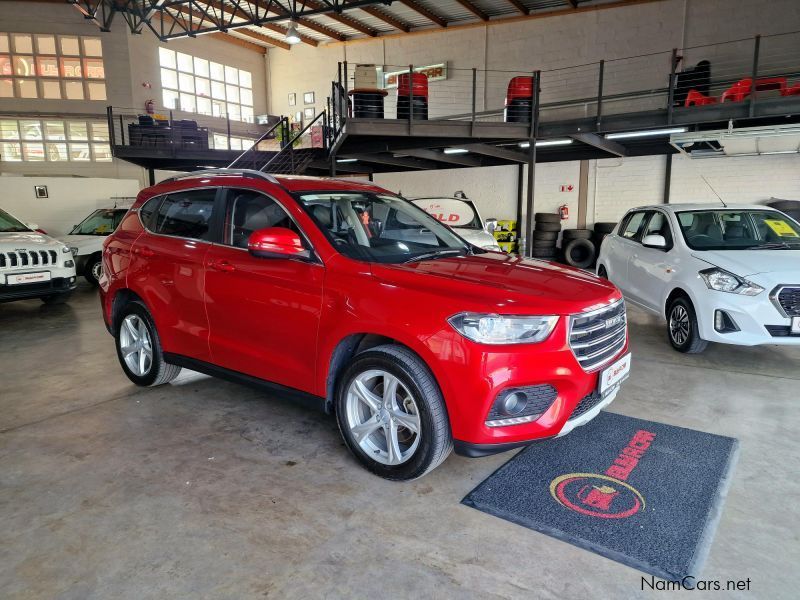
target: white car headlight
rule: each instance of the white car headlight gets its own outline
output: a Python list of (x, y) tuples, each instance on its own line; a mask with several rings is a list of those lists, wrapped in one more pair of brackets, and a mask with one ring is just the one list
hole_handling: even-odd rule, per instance
[(461, 335), (475, 342), (486, 344), (502, 344), (539, 343), (546, 339), (553, 330), (558, 320), (558, 316), (505, 316), (494, 314), (488, 314), (465, 312), (450, 317), (448, 321)]
[(66, 248), (66, 247), (62, 250), (65, 252), (71, 252), (72, 255), (75, 256), (78, 254), (78, 250), (80, 250), (76, 247), (72, 247)]
[(716, 268), (707, 269), (699, 272), (700, 277), (704, 280), (708, 288), (712, 290), (739, 294), (749, 296), (755, 296), (764, 291), (764, 288), (722, 269)]

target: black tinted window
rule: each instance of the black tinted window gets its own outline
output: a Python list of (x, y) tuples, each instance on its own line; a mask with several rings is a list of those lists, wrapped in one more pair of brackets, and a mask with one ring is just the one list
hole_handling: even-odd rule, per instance
[(205, 189), (169, 194), (160, 205), (157, 216), (155, 232), (161, 234), (203, 240), (209, 239), (209, 227), (216, 193), (216, 189)]
[(145, 227), (151, 231), (155, 229), (156, 218), (155, 219), (159, 204), (164, 198), (160, 196), (152, 198), (143, 204), (139, 211), (140, 220)]
[(285, 227), (297, 232), (297, 227), (283, 208), (271, 198), (250, 190), (228, 190), (229, 217), (227, 223), (225, 238), (226, 243), (239, 248), (247, 248), (247, 242), (252, 232), (269, 227)]

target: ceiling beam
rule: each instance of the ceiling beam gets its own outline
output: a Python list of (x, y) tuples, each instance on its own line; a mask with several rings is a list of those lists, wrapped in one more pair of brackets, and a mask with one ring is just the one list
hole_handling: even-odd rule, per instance
[[(224, 33), (221, 32), (210, 34), (213, 38), (228, 41), (235, 40), (238, 45), (252, 50), (257, 48), (260, 53), (264, 54), (265, 48), (257, 44), (229, 35), (229, 33), (233, 32), (260, 42), (288, 50), (292, 48), (287, 42), (257, 33), (245, 28), (237, 28), (231, 29)], [(194, 10), (182, 5), (176, 5), (169, 8), (194, 19), (203, 18), (203, 15)], [(225, 14), (234, 15), (233, 11), (228, 11), (224, 9)], [(174, 17), (171, 13), (165, 10), (162, 14), (168, 14)]]
[[(353, 29), (365, 35), (372, 37), (377, 37), (378, 33), (377, 31), (369, 27), (364, 23), (340, 13), (336, 12), (324, 13), (324, 16)], [(324, 4), (315, 0), (305, 0), (305, 5), (312, 9), (320, 10), (324, 8)]]
[(516, 8), (519, 12), (525, 15), (530, 14), (530, 10), (519, 0), (507, 0), (510, 4)]
[(468, 144), (459, 146), (474, 153), (489, 156), (523, 164), (527, 164), (530, 160), (530, 155), (525, 153), (512, 150), (502, 147), (495, 146), (488, 144)]
[(411, 25), (381, 10), (369, 6), (359, 7), (364, 12), (372, 16), (385, 22), (394, 28), (407, 33), (411, 30)]
[(447, 27), (448, 23), (444, 18), (432, 12), (414, 0), (400, 0), (398, 1), (418, 13), (440, 27)]
[(489, 21), (489, 16), (483, 11), (468, 0), (456, 0), (456, 2), (465, 8), (474, 15), (484, 21)]
[[(211, 37), (225, 42), (234, 44), (246, 49), (257, 52), (261, 54), (266, 54), (267, 49), (263, 46), (239, 38), (225, 33), (216, 32), (208, 34)], [(279, 41), (270, 38), (266, 42), (286, 49), (290, 49), (289, 45)]]
[[(312, 20), (304, 18), (300, 18), (296, 20), (297, 24), (338, 41), (346, 41), (348, 37), (343, 34), (326, 26), (320, 24)], [(273, 3), (269, 7), (270, 11), (282, 16), (289, 18), (291, 18), (290, 13), (281, 6)]]
[(626, 148), (620, 144), (593, 133), (578, 133), (570, 136), (571, 138), (600, 150), (604, 151), (619, 157), (625, 156), (629, 153)]
[(415, 158), (396, 157), (388, 153), (377, 153), (375, 154), (351, 154), (341, 155), (340, 158), (355, 158), (362, 162), (395, 166), (414, 169), (429, 170), (436, 169), (440, 167), (439, 163), (431, 161), (415, 159)]
[(578, 7), (578, 0), (566, 0), (567, 4), (573, 8), (574, 9)]
[(463, 166), (477, 167), (482, 166), (482, 161), (478, 158), (473, 156), (469, 156), (465, 154), (446, 154), (443, 152), (426, 149), (402, 150), (402, 154), (416, 158), (443, 163), (452, 164)]

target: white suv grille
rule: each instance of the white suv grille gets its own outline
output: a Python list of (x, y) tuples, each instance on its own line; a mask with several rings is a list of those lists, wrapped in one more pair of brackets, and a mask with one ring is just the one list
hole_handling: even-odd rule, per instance
[(627, 324), (624, 300), (620, 300), (600, 309), (570, 316), (570, 324), (569, 343), (574, 355), (584, 370), (588, 372), (595, 371), (613, 360), (624, 346), (627, 340)]
[(17, 250), (19, 251), (0, 252), (0, 269), (8, 270), (19, 269), (27, 269), (31, 267), (42, 266), (54, 266), (57, 264), (58, 254), (55, 250)]

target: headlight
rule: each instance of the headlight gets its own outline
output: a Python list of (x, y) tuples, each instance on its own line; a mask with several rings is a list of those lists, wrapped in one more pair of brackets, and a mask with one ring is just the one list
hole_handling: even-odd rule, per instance
[(494, 314), (487, 314), (464, 312), (451, 317), (448, 321), (461, 335), (475, 342), (486, 344), (502, 344), (537, 343), (546, 339), (554, 328), (558, 320), (558, 316), (505, 316)]
[(68, 248), (64, 248), (63, 251), (66, 252), (71, 252), (73, 256), (76, 256), (78, 253), (78, 248), (76, 247), (72, 247)]
[(750, 296), (756, 296), (765, 290), (757, 285), (720, 268), (716, 268), (707, 269), (699, 272), (700, 277), (704, 280), (709, 289), (713, 290)]
[(493, 251), (502, 251), (502, 250), (500, 246), (496, 244), (491, 244), (493, 245), (489, 245), (483, 246), (483, 249)]

